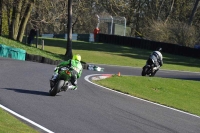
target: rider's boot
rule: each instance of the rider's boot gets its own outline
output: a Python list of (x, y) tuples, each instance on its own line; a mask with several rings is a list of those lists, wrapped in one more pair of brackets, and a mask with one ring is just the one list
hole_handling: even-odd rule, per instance
[(75, 85), (70, 85), (68, 88), (68, 89), (73, 90), (77, 90), (78, 86), (77, 88), (77, 85), (73, 86)]
[(72, 90), (77, 90), (78, 86), (77, 85), (77, 79), (76, 78), (72, 80), (71, 79), (71, 84), (72, 84), (70, 88)]

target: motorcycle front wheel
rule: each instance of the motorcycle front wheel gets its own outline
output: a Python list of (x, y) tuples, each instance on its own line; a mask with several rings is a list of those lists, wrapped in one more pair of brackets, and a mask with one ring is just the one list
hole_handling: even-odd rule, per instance
[(59, 80), (53, 88), (51, 88), (49, 92), (50, 96), (55, 96), (59, 91), (60, 93), (61, 86), (62, 88), (65, 82), (63, 81), (65, 80)]
[(148, 71), (148, 67), (145, 66), (145, 68), (144, 66), (141, 74), (142, 76), (146, 76), (146, 75)]
[(151, 75), (151, 77), (155, 76), (155, 75), (158, 70), (155, 70)]

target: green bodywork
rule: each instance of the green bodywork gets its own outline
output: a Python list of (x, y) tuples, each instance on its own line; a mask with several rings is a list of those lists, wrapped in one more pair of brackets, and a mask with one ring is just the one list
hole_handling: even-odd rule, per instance
[[(71, 78), (71, 74), (67, 74), (65, 70), (64, 71), (60, 71), (58, 75), (58, 79), (60, 80), (61, 79), (65, 81), (67, 81)], [(69, 69), (69, 71), (70, 71), (70, 70)]]
[[(76, 71), (77, 71), (77, 76), (76, 74), (77, 78), (80, 78), (82, 73), (83, 67), (82, 69), (82, 65), (79, 61), (75, 60), (67, 60), (69, 61), (64, 61), (62, 62), (57, 66), (58, 68), (68, 66), (71, 64), (71, 68)], [(71, 74), (69, 75), (64, 72), (66, 71), (62, 71), (61, 73), (60, 71), (59, 78), (68, 79), (67, 75), (68, 76), (72, 77), (71, 76)], [(58, 70), (57, 71), (58, 73)]]

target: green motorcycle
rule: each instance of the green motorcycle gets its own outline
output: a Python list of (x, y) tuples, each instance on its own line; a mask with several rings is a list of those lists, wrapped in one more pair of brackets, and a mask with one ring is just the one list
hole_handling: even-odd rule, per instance
[(58, 71), (58, 75), (56, 79), (53, 84), (51, 82), (50, 85), (51, 89), (49, 91), (50, 96), (54, 96), (58, 93), (62, 91), (65, 91), (69, 89), (72, 85), (70, 81), (71, 80), (72, 72), (73, 70), (71, 68), (65, 67), (61, 67), (63, 68), (60, 68), (56, 71)]

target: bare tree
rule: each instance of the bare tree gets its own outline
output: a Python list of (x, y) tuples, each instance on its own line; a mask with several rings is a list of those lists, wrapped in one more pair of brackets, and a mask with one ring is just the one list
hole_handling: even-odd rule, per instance
[(184, 46), (190, 47), (194, 47), (194, 44), (196, 44), (198, 40), (198, 34), (195, 30), (195, 27), (191, 26), (190, 26), (186, 23), (180, 22), (176, 22), (172, 24), (171, 23), (170, 27), (168, 27), (172, 33), (171, 36), (170, 41), (176, 44), (178, 44)]
[(169, 18), (172, 13), (174, 5), (175, 0), (172, 0), (171, 6), (168, 14), (167, 15), (165, 22), (166, 23), (167, 22)]
[(19, 31), (20, 19), (20, 15), (22, 8), (22, 0), (17, 0), (13, 2), (12, 18), (12, 23), (11, 27), (12, 25), (12, 30), (10, 35), (12, 35), (9, 37), (15, 40), (17, 39), (18, 31)]
[(22, 42), (23, 37), (26, 27), (28, 20), (30, 17), (31, 12), (35, 2), (35, 0), (31, 0), (28, 4), (25, 10), (23, 17), (22, 16), (18, 31), (19, 33), (17, 37), (17, 40), (21, 42)]
[(2, 19), (3, 12), (2, 14), (3, 10), (2, 7), (3, 9), (3, 0), (0, 0), (0, 37), (2, 34), (2, 21), (3, 17)]
[(192, 25), (193, 18), (196, 12), (199, 1), (200, 0), (196, 0), (191, 14), (189, 21), (189, 25)]
[(25, 0), (6, 0), (8, 1), (4, 1), (4, 6), (7, 12), (7, 17), (6, 15), (8, 25), (9, 33), (9, 38), (20, 41), (20, 42), (22, 41), (22, 37), (24, 33), (25, 28), (23, 28), (27, 23), (28, 18), (29, 20), (30, 14), (30, 13), (35, 2), (35, 0), (29, 0), (31, 1)]
[(39, 27), (42, 33), (64, 33), (64, 31), (65, 31), (68, 19), (67, 15), (68, 4), (66, 0), (43, 0), (41, 1), (36, 1), (36, 4), (34, 8), (30, 18), (29, 23), (31, 27), (35, 26)]

